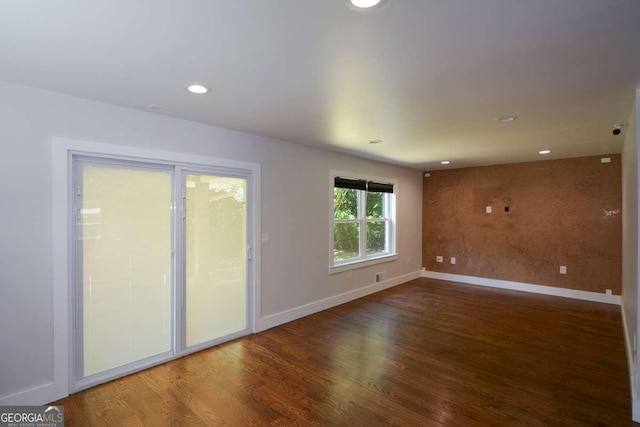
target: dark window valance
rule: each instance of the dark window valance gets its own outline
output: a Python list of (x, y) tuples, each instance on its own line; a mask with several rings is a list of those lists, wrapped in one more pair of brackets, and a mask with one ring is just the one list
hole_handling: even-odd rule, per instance
[(343, 188), (361, 190), (366, 190), (367, 186), (367, 181), (358, 179), (350, 179), (338, 177), (335, 177), (335, 182), (334, 186), (337, 188)]
[(371, 192), (394, 193), (394, 185), (387, 183), (381, 183), (359, 179), (352, 179), (339, 177), (335, 177), (334, 184), (334, 188), (343, 188), (361, 190), (365, 190)]
[(394, 193), (394, 186), (393, 184), (385, 183), (380, 183), (369, 181), (367, 184), (367, 190), (370, 192), (392, 193)]

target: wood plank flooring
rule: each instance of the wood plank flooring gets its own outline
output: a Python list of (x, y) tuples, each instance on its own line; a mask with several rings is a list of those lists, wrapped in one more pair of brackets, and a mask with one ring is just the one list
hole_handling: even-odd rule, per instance
[(359, 426), (632, 426), (629, 385), (620, 311), (617, 306), (423, 279), (419, 279), (368, 297), (135, 374), (76, 394), (55, 403), (64, 405), (66, 426), (267, 426), (304, 425)]

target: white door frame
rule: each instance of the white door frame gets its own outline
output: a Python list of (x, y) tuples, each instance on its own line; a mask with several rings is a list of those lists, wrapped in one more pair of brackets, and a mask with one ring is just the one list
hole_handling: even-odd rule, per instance
[[(261, 254), (259, 242), (261, 233), (260, 220), (260, 164), (205, 156), (154, 150), (128, 146), (54, 137), (52, 147), (52, 222), (53, 312), (53, 381), (40, 391), (38, 397), (44, 403), (57, 400), (69, 395), (72, 386), (71, 375), (73, 375), (73, 353), (71, 335), (73, 331), (71, 300), (73, 296), (72, 246), (70, 225), (72, 163), (73, 155), (104, 156), (136, 161), (177, 164), (195, 168), (205, 166), (213, 168), (234, 169), (245, 172), (249, 181), (248, 198), (253, 210), (248, 231), (253, 252), (253, 262), (248, 264), (250, 305), (248, 309), (251, 314), (250, 332), (258, 331), (257, 322), (261, 318), (260, 307), (260, 276)], [(181, 357), (185, 353), (180, 353), (175, 357)]]

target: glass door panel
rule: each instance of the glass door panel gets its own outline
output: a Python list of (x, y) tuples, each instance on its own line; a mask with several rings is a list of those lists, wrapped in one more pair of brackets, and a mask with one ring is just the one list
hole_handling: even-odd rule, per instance
[(77, 377), (81, 378), (101, 373), (161, 354), (172, 351), (172, 170), (140, 168), (121, 165), (79, 162), (76, 171), (78, 186), (76, 190), (77, 286), (78, 297), (76, 302), (80, 317), (78, 341), (79, 363)]
[(185, 259), (186, 311), (185, 316), (186, 346), (191, 347), (210, 342), (226, 336), (246, 330), (248, 326), (247, 301), (247, 178), (241, 177), (221, 176), (188, 172), (184, 174), (185, 208)]

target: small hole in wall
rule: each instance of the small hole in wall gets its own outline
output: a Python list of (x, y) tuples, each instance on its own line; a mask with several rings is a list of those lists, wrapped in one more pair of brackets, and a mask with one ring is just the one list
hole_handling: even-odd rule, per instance
[(509, 206), (505, 206), (504, 211), (508, 213), (510, 211), (510, 207)]

